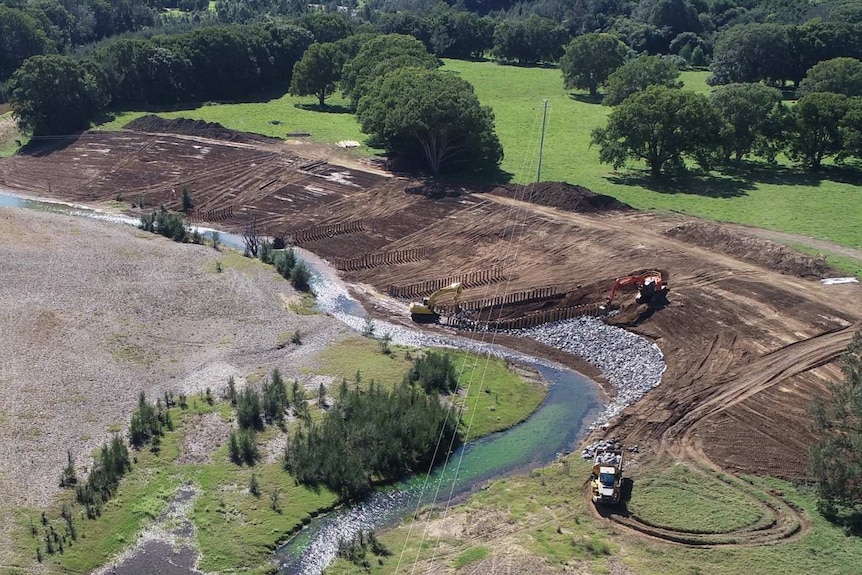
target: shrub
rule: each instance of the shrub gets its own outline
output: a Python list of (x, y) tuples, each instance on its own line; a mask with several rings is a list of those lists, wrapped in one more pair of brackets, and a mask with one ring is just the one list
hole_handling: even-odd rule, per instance
[(77, 478), (74, 459), (70, 450), (67, 450), (67, 464), (61, 473), (61, 477), (59, 483), (60, 487), (71, 487), (77, 485)]
[(253, 429), (240, 429), (231, 432), (229, 439), (229, 456), (232, 461), (240, 466), (243, 462), (250, 466), (255, 464), (258, 456), (256, 433)]
[(261, 403), (259, 394), (253, 389), (247, 387), (237, 395), (237, 421), (241, 429), (260, 429), (263, 425), (261, 417)]
[(286, 279), (290, 279), (291, 275), (291, 271), (295, 266), (297, 262), (295, 251), (291, 247), (290, 249), (280, 252), (274, 257), (274, 264), (279, 274)]
[(450, 354), (443, 352), (432, 351), (415, 359), (410, 370), (405, 376), (406, 382), (417, 383), (428, 393), (448, 393), (456, 390), (458, 384), (454, 365), (451, 360)]
[(299, 261), (290, 271), (290, 280), (294, 288), (303, 292), (310, 292), (311, 288), (310, 284), (311, 276), (310, 270), (308, 268), (303, 262)]
[(273, 264), (273, 243), (267, 240), (262, 240), (259, 245), (259, 257), (261, 261), (265, 264)]

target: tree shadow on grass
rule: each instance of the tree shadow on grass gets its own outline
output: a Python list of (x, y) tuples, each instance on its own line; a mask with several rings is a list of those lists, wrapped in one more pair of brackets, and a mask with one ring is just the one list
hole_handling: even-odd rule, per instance
[(598, 93), (594, 96), (588, 94), (582, 93), (570, 93), (569, 95), (571, 99), (581, 103), (592, 104), (601, 104), (605, 95)]
[(296, 103), (293, 107), (306, 111), (337, 114), (350, 114), (355, 111), (348, 106), (324, 104), (322, 107), (318, 104), (312, 104)]
[(605, 177), (612, 183), (630, 186), (639, 186), (659, 193), (674, 194), (687, 194), (718, 198), (727, 198), (743, 196), (752, 191), (759, 185), (818, 187), (825, 181), (855, 185), (862, 185), (862, 170), (854, 164), (839, 166), (827, 166), (818, 171), (812, 171), (797, 167), (777, 166), (755, 162), (744, 162), (722, 167), (721, 171), (707, 173), (699, 172), (688, 172), (672, 177), (666, 176), (654, 177), (644, 170), (634, 170)]
[(862, 185), (862, 170), (852, 164), (824, 166), (821, 170), (815, 171), (807, 170), (800, 167), (770, 166), (762, 164), (750, 163), (739, 166), (733, 166), (725, 169), (725, 173), (738, 177), (749, 179), (758, 183), (789, 186), (804, 186), (817, 187), (824, 181), (857, 185)]
[(744, 196), (756, 188), (754, 183), (749, 180), (723, 175), (687, 173), (674, 177), (663, 176), (655, 177), (645, 171), (633, 171), (606, 176), (607, 181), (617, 185), (642, 187), (654, 192), (666, 194), (685, 194), (716, 198), (731, 198)]

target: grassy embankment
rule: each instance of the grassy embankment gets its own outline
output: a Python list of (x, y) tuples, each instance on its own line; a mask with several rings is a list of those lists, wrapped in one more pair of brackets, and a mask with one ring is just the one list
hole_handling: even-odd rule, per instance
[[(472, 440), (509, 427), (525, 419), (540, 405), (546, 394), (546, 390), (541, 384), (525, 381), (509, 369), (503, 360), (460, 351), (449, 351), (456, 369), (461, 391), (455, 401), (456, 406), (465, 406), (461, 430), (462, 436), (468, 435), (467, 425), (475, 411), (467, 439)], [(332, 346), (322, 353), (320, 366), (314, 373), (331, 375), (353, 381), (358, 370), (363, 382), (374, 381), (387, 386), (401, 382), (418, 350), (393, 345), (389, 354), (382, 354), (378, 342), (364, 338), (355, 338)]]
[[(165, 434), (158, 455), (146, 450), (135, 452), (136, 464), (122, 481), (116, 496), (107, 504), (101, 517), (93, 521), (84, 520), (75, 509), (78, 539), (61, 554), (46, 556), (46, 563), (66, 572), (82, 573), (92, 570), (134, 543), (137, 534), (163, 511), (172, 493), (183, 483), (193, 483), (199, 492), (190, 514), (197, 531), (197, 541), (202, 554), (200, 567), (206, 571), (230, 572), (240, 569), (250, 573), (267, 572), (271, 548), (316, 511), (334, 504), (337, 497), (323, 489), (318, 492), (295, 485), (293, 479), (282, 470), (280, 461), (258, 463), (253, 467), (235, 465), (229, 461), (226, 444), (215, 451), (208, 463), (178, 463), (181, 441), (202, 415), (216, 411), (226, 423), (234, 417), (229, 404), (220, 403), (210, 406), (201, 398), (190, 399), (188, 411), (172, 409), (172, 419), (178, 423), (176, 430)], [(514, 375), (500, 360), (492, 360), (485, 365), (485, 359), (457, 352), (454, 359), (467, 366), (462, 385), (472, 381), (470, 397), (460, 398), (476, 408), (476, 420), (469, 436), (474, 438), (508, 427), (527, 417), (543, 400), (544, 388)], [(409, 355), (418, 351), (397, 347), (384, 354), (376, 341), (356, 337), (325, 350), (320, 357), (318, 374), (353, 379), (358, 371), (366, 385), (371, 379), (384, 384), (400, 382), (410, 363)], [(18, 537), (22, 565), (34, 562), (37, 540), (30, 533), (30, 524), (39, 524), (41, 510), (22, 509), (18, 511), (19, 522)], [(66, 491), (47, 513), (60, 533), (65, 527), (59, 518), (62, 505), (73, 503), (74, 493)], [(259, 445), (264, 446), (284, 432), (269, 426), (259, 437)], [(254, 497), (247, 491), (252, 472), (258, 477), (262, 497)], [(271, 509), (269, 496), (275, 489), (281, 494), (278, 511)], [(250, 374), (249, 381), (259, 381), (261, 374)], [(225, 265), (239, 265), (226, 257)], [(313, 408), (315, 419), (323, 414)]]
[[(487, 572), (530, 566), (540, 571), (542, 565), (588, 573), (622, 572), (619, 562), (637, 575), (792, 575), (815, 572), (832, 575), (853, 575), (862, 559), (862, 540), (846, 536), (842, 529), (828, 523), (817, 513), (813, 494), (779, 480), (752, 478), (755, 490), (775, 490), (805, 511), (813, 523), (813, 530), (789, 542), (765, 546), (698, 549), (653, 542), (614, 528), (604, 521), (596, 521), (587, 512), (582, 486), (591, 464), (573, 457), (523, 476), (498, 481), (462, 505), (447, 512), (448, 520), (437, 522), (427, 531), (426, 515), (419, 518), (408, 538), (407, 524), (379, 536), (394, 555), (379, 562), (371, 557), (373, 575), (392, 574), (403, 550), (401, 571), (409, 570), (417, 558), (426, 568), (432, 557), (435, 567), (450, 567), (460, 573)], [(759, 519), (760, 510), (752, 501), (714, 478), (690, 471), (682, 465), (664, 469), (643, 470), (636, 479), (630, 506), (651, 521), (673, 528), (714, 532), (728, 531)], [(345, 560), (338, 560), (326, 575), (354, 574), (362, 572)]]
[[(642, 162), (632, 162), (628, 169), (617, 172), (598, 162), (598, 149), (589, 145), (590, 131), (603, 124), (611, 108), (589, 102), (583, 93), (564, 91), (558, 69), (504, 66), (491, 62), (446, 61), (444, 69), (455, 71), (473, 84), (481, 101), (495, 109), (497, 130), (506, 153), (502, 168), (517, 182), (533, 181), (541, 115), (541, 98), (548, 97), (550, 109), (542, 176), (545, 180), (563, 180), (584, 185), (596, 191), (609, 194), (642, 209), (670, 210), (717, 220), (734, 222), (809, 236), (862, 249), (862, 238), (856, 224), (862, 219), (862, 177), (859, 172), (831, 167), (818, 175), (800, 170), (786, 161), (776, 168), (751, 163), (729, 174), (693, 175), (674, 181), (649, 179)], [(228, 127), (282, 137), (293, 131), (309, 131), (313, 141), (332, 143), (345, 139), (365, 141), (354, 118), (340, 108), (345, 102), (337, 97), (330, 100), (337, 112), (319, 112), (310, 107), (296, 107), (310, 104), (310, 99), (285, 96), (267, 102), (207, 105), (159, 114), (169, 118), (182, 116), (219, 122)], [(681, 76), (686, 88), (705, 93), (707, 72), (683, 72)], [(127, 112), (99, 129), (116, 129), (144, 112)], [(861, 263), (835, 261), (850, 271)], [(363, 146), (354, 153), (367, 154), (373, 151)]]

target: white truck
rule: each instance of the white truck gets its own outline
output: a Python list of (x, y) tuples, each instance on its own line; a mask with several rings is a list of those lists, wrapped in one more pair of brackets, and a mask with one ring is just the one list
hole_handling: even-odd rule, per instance
[(615, 446), (596, 450), (591, 479), (591, 498), (594, 504), (609, 505), (615, 505), (619, 503), (621, 498), (623, 473), (623, 450)]

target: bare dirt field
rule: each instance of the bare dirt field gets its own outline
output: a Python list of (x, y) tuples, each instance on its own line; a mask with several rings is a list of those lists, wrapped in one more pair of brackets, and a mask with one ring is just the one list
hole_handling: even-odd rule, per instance
[[(4, 565), (4, 545), (10, 540), (1, 532), (13, 524), (8, 514), (10, 506), (44, 506), (55, 493), (68, 448), (83, 471), (92, 450), (125, 426), (142, 390), (153, 400), (168, 391), (196, 394), (209, 387), (219, 394), (232, 374), (241, 384), (249, 373), (265, 374), (277, 366), (287, 378), (297, 376), (315, 354), (347, 333), (341, 324), (323, 315), (298, 315), (287, 310), (283, 301), (295, 295), (289, 284), (268, 267), (202, 246), (184, 245), (128, 227), (76, 217), (0, 208), (0, 500), (0, 565)], [(303, 345), (279, 346), (280, 338), (298, 329), (303, 333)], [(191, 456), (206, 458), (208, 446), (190, 446)], [(224, 260), (222, 273), (216, 273), (215, 260)], [(216, 425), (215, 433), (221, 438), (225, 431)]]
[[(840, 274), (821, 261), (733, 229), (672, 215), (639, 212), (581, 189), (561, 184), (464, 190), (433, 187), (343, 167), (269, 141), (216, 140), (184, 131), (182, 135), (142, 133), (88, 134), (53, 149), (0, 161), (0, 186), (78, 201), (105, 202), (121, 192), (125, 202), (144, 196), (147, 206), (163, 202), (178, 206), (177, 190), (188, 184), (202, 219), (223, 217), (218, 224), (236, 229), (255, 218), (271, 233), (284, 235), (341, 267), (347, 280), (363, 285), (366, 300), (374, 302), (375, 293), (472, 274), (464, 299), (468, 301), (547, 287), (554, 297), (514, 302), (502, 308), (503, 317), (602, 303), (616, 277), (650, 269), (669, 271), (670, 305), (653, 313), (631, 307), (632, 293), (623, 293), (624, 312), (614, 321), (658, 344), (665, 356), (668, 368), (660, 385), (616, 419), (607, 434), (641, 445), (645, 457), (666, 454), (734, 472), (796, 478), (806, 476), (806, 449), (812, 440), (806, 408), (839, 374), (836, 359), (862, 323), (862, 287), (854, 285), (823, 286), (817, 278)], [(377, 313), (408, 323), (406, 309), (380, 299)], [(201, 321), (211, 321), (206, 310), (199, 310)], [(63, 320), (47, 316), (47, 326)]]

